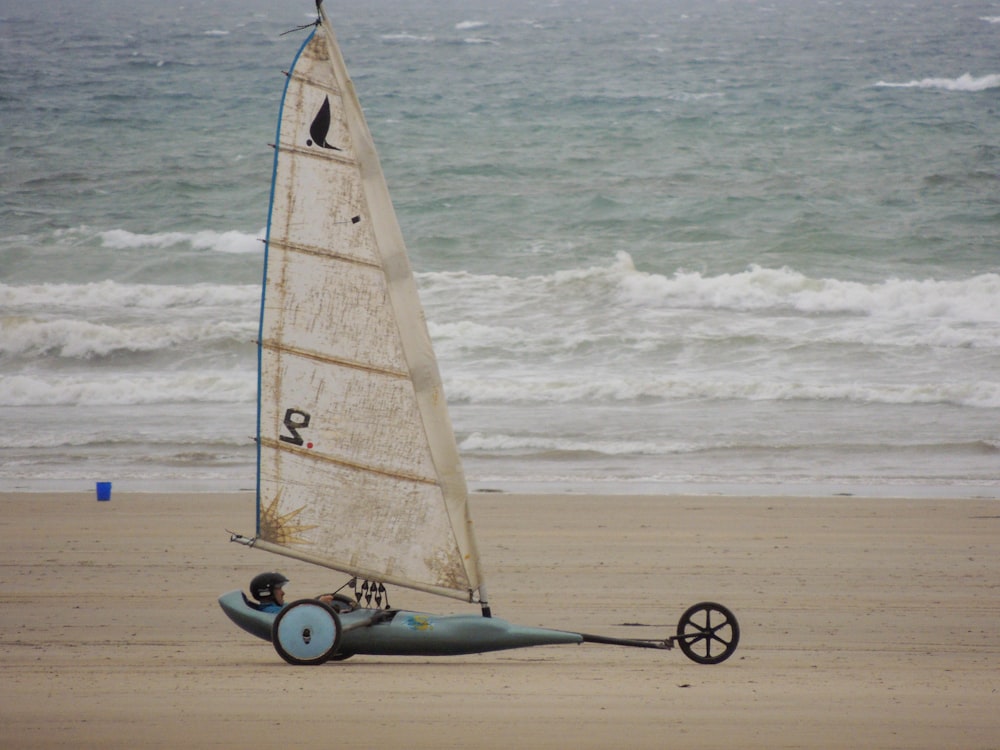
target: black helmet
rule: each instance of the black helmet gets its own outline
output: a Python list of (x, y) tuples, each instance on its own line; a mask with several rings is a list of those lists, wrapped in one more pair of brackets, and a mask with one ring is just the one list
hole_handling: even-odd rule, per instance
[(281, 587), (288, 582), (288, 579), (280, 573), (276, 572), (265, 572), (254, 577), (250, 583), (250, 589), (251, 593), (258, 601), (273, 598), (275, 589)]

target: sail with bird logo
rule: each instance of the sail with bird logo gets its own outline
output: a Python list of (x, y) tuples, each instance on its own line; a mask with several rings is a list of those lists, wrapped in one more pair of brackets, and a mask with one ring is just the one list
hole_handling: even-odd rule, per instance
[(327, 16), (318, 2), (320, 18), (298, 54), (288, 77), (279, 115), (267, 236), (259, 338), (257, 532), (253, 546), (364, 578), (486, 604), (466, 484), (417, 288), (374, 144)]

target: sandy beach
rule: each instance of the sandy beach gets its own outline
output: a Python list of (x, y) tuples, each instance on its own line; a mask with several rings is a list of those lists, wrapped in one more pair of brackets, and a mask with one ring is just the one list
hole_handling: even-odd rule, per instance
[[(359, 657), (318, 667), (290, 667), (265, 643), (231, 626), (215, 602), (219, 594), (245, 585), (260, 570), (277, 568), (288, 576), (293, 600), (338, 587), (347, 577), (229, 543), (226, 529), (253, 532), (251, 494), (114, 494), (110, 502), (98, 502), (92, 493), (1, 494), (0, 555), (4, 569), (0, 703), (6, 748), (332, 747), (517, 748), (995, 748), (1000, 747), (1000, 505), (990, 500), (476, 494), (472, 502), (495, 615), (517, 623), (628, 637), (665, 637), (688, 604), (716, 600), (734, 610), (742, 627), (741, 647), (727, 663), (700, 667), (679, 653), (594, 645), (545, 647), (461, 657), (427, 658)], [(473, 611), (461, 604), (394, 589), (392, 605), (437, 612)]]

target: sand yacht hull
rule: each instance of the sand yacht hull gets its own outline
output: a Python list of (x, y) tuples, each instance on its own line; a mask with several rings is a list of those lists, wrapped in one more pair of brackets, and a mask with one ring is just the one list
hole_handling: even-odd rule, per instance
[[(582, 634), (547, 629), (518, 626), (498, 618), (486, 618), (476, 614), (438, 615), (404, 610), (354, 608), (336, 613), (342, 633), (337, 649), (330, 657), (360, 654), (372, 655), (425, 656), (460, 655), (544, 645), (577, 644), (585, 642)], [(278, 614), (263, 612), (252, 607), (242, 592), (238, 590), (221, 595), (219, 603), (226, 615), (239, 627), (259, 638), (274, 642)], [(322, 622), (323, 615), (316, 609), (317, 622)], [(316, 600), (304, 600), (288, 606), (299, 605)]]

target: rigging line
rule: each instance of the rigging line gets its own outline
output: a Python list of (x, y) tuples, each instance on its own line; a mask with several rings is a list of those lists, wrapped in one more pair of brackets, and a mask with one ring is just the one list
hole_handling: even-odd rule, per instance
[(317, 18), (315, 21), (293, 28), (279, 34), (279, 36), (284, 36), (293, 33), (301, 31), (314, 27), (318, 27), (321, 23), (321, 19)]

